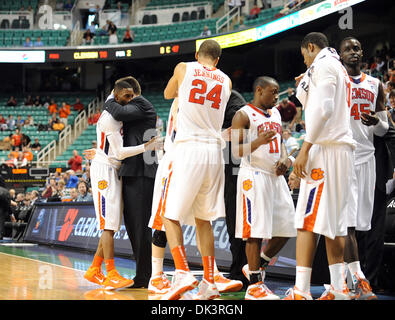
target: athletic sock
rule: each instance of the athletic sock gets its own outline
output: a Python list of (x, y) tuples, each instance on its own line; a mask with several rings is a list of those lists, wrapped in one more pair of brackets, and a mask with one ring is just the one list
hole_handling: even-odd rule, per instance
[(104, 260), (104, 258), (97, 255), (95, 255), (91, 265), (93, 267), (97, 267), (101, 269), (101, 266)]
[(184, 246), (175, 246), (171, 251), (176, 269), (186, 271), (190, 271), (186, 257), (185, 250)]
[(114, 259), (106, 259), (105, 262), (106, 269), (107, 273), (108, 273), (116, 268), (115, 267)]
[(310, 293), (310, 285), (312, 270), (312, 268), (307, 267), (297, 266), (296, 269), (296, 275), (295, 286), (298, 290), (303, 292), (304, 293)]
[(355, 262), (350, 263), (347, 265), (352, 277), (353, 284), (355, 284), (358, 282), (358, 278), (361, 279), (366, 279), (365, 275), (364, 274), (361, 269), (360, 262), (361, 261), (353, 261)]
[(329, 265), (330, 277), (331, 284), (335, 291), (343, 291), (345, 284), (345, 272), (344, 263), (336, 263), (338, 264)]
[(202, 256), (204, 274), (203, 278), (210, 283), (214, 283), (214, 256), (204, 256), (203, 258)]
[(164, 258), (162, 258), (152, 257), (152, 276), (155, 276), (162, 273), (163, 271), (163, 266)]
[(256, 270), (252, 271), (250, 269), (249, 273), (250, 279), (250, 285), (257, 284), (255, 283), (262, 282), (262, 274), (260, 270)]

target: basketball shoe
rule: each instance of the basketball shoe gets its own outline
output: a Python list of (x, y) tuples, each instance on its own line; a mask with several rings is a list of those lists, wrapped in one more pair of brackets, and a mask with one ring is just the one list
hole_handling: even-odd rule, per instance
[(148, 289), (149, 293), (161, 294), (165, 294), (169, 291), (171, 287), (171, 283), (163, 272), (155, 276), (152, 276), (149, 282)]
[(262, 282), (260, 282), (253, 284), (249, 285), (246, 291), (245, 298), (245, 300), (280, 300), (280, 297), (276, 295)]
[(373, 293), (372, 289), (368, 280), (357, 277), (357, 282), (355, 286), (355, 299), (358, 300), (378, 300), (377, 296)]
[(214, 275), (214, 281), (217, 287), (217, 288), (220, 293), (232, 292), (236, 292), (240, 290), (243, 286), (243, 285), (242, 281), (227, 279), (226, 276), (225, 278), (221, 272), (216, 272)]
[(285, 298), (281, 299), (284, 300), (313, 300), (313, 299), (310, 293), (305, 293), (299, 290), (295, 287), (293, 288), (288, 289), (285, 295)]
[(349, 293), (349, 289), (345, 285), (342, 291), (336, 290), (335, 291), (332, 285), (324, 285), (325, 289), (326, 289), (323, 293), (320, 298), (316, 299), (319, 300), (351, 300)]
[(200, 283), (199, 285), (197, 294), (193, 295), (192, 298), (194, 300), (212, 300), (221, 296), (216, 285), (216, 283), (212, 283), (208, 282), (205, 278)]
[(185, 293), (185, 292), (193, 289), (197, 287), (199, 283), (198, 281), (191, 272), (189, 272), (181, 270), (176, 270), (176, 271), (172, 279), (172, 284), (170, 289), (167, 293), (163, 295), (161, 300), (176, 300), (180, 299), (181, 295)]
[(83, 277), (87, 280), (96, 284), (102, 285), (106, 278), (100, 268), (90, 266), (86, 272), (85, 273)]
[(134, 284), (134, 280), (127, 279), (121, 276), (116, 269), (112, 269), (114, 270), (109, 271), (105, 280), (103, 283), (103, 287), (104, 286), (106, 290), (111, 290), (124, 288), (132, 286)]

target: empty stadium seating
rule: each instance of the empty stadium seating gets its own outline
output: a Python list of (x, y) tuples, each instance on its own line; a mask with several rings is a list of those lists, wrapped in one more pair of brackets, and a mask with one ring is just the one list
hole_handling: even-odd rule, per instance
[(29, 37), (33, 43), (36, 41), (37, 37), (41, 37), (41, 40), (45, 46), (66, 46), (70, 35), (70, 30), (27, 30), (15, 29), (1, 30), (0, 28), (0, 46), (2, 47), (23, 46), (26, 38)]
[(38, 0), (16, 0), (12, 1), (8, 0), (0, 0), (0, 11), (18, 11), (23, 7), (26, 11), (30, 5), (34, 12), (37, 8), (38, 4)]
[(208, 1), (200, 0), (202, 1), (194, 0), (152, 0), (147, 4), (147, 8), (150, 8), (160, 6), (171, 6), (178, 5), (176, 6), (183, 5), (188, 5), (196, 3), (208, 2), (212, 2), (213, 6), (213, 10), (215, 13), (222, 4), (223, 6), (224, 1), (222, 0), (211, 0), (213, 1), (206, 0)]

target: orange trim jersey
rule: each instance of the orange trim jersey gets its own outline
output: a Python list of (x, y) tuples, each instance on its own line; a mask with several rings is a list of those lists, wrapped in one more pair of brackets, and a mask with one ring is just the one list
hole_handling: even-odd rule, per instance
[(249, 104), (239, 109), (248, 116), (250, 123), (250, 127), (246, 139), (243, 143), (251, 142), (256, 139), (263, 132), (270, 130), (275, 130), (277, 133), (271, 143), (264, 145), (262, 145), (252, 153), (242, 158), (240, 168), (250, 168), (254, 170), (261, 171), (268, 173), (275, 174), (275, 170), (274, 167), (276, 162), (280, 159), (282, 136), (281, 115), (277, 108), (273, 108), (264, 113), (262, 110), (250, 104)]

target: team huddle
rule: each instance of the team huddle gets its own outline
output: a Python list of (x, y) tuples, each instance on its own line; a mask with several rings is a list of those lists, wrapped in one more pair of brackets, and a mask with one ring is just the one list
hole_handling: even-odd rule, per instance
[[(313, 262), (318, 236), (324, 236), (330, 274), (330, 283), (319, 300), (377, 299), (360, 267), (355, 231), (370, 231), (373, 208), (375, 181), (374, 135), (384, 136), (389, 128), (385, 111), (383, 89), (379, 81), (360, 72), (362, 53), (361, 43), (355, 38), (345, 38), (340, 47), (340, 55), (330, 46), (326, 36), (320, 33), (310, 33), (304, 39), (300, 48), (308, 71), (298, 78), (297, 97), (303, 106), (306, 125), (306, 136), (297, 158), (288, 155), (282, 136), (282, 118), (276, 106), (279, 98), (279, 85), (275, 79), (263, 76), (257, 78), (253, 84), (253, 100), (238, 110), (233, 118), (231, 127), (223, 131), (224, 113), (232, 91), (232, 83), (229, 77), (217, 67), (222, 52), (219, 44), (213, 40), (203, 41), (196, 54), (196, 61), (178, 64), (164, 91), (165, 98), (173, 100), (169, 115), (163, 147), (164, 152), (156, 172), (151, 214), (148, 226), (153, 230), (152, 243), (152, 269), (148, 289), (150, 293), (160, 294), (162, 300), (210, 300), (220, 297), (221, 293), (242, 290), (242, 281), (228, 279), (218, 270), (215, 260), (214, 237), (211, 222), (225, 216), (224, 189), (225, 182), (223, 151), (227, 141), (231, 143), (233, 156), (241, 160), (237, 183), (235, 237), (246, 241), (245, 250), (248, 264), (242, 270), (249, 283), (244, 297), (249, 300), (280, 300), (265, 284), (265, 270), (271, 260), (284, 246), (289, 238), (296, 237), (296, 271), (295, 286), (287, 291), (284, 300), (312, 300), (310, 285)], [(83, 277), (110, 290), (131, 287), (134, 282), (119, 275), (114, 264), (114, 232), (119, 230), (123, 205), (121, 180), (118, 174), (121, 160), (162, 147), (162, 138), (155, 137), (144, 144), (123, 148), (122, 134), (122, 122), (115, 120), (110, 113), (104, 110), (97, 124), (97, 150), (86, 151), (86, 155), (92, 159), (91, 174), (95, 211), (100, 228), (103, 232), (92, 264)], [(196, 226), (196, 241), (203, 263), (203, 277), (200, 283), (190, 270), (183, 242), (182, 225)], [(137, 80), (131, 76), (117, 80), (111, 95), (106, 99), (122, 106), (141, 94)], [(167, 243), (173, 257), (175, 272), (171, 283), (163, 272), (163, 260)], [(284, 176), (290, 170), (294, 187), (300, 188), (296, 209), (288, 185)], [(353, 283), (352, 291), (346, 286), (346, 272), (351, 272)], [(261, 251), (263, 239), (269, 239), (265, 250)], [(107, 273), (106, 277), (100, 268), (104, 261)]]

